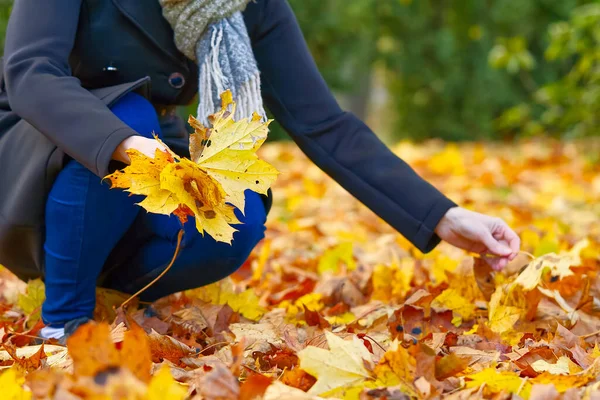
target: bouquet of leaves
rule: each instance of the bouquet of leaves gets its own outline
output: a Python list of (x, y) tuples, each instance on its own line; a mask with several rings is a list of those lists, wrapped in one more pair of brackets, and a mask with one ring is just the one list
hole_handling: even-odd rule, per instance
[(191, 216), (195, 218), (195, 225), (200, 233), (206, 232), (217, 241), (231, 243), (235, 229), (232, 225), (240, 223), (234, 212), (235, 207), (244, 212), (245, 200), (244, 192), (248, 189), (265, 195), (279, 173), (273, 166), (258, 158), (256, 153), (267, 137), (270, 120), (264, 123), (256, 112), (251, 119), (233, 120), (236, 107), (230, 91), (221, 94), (222, 106), (220, 111), (210, 116), (209, 121), (212, 127), (206, 127), (190, 115), (189, 122), (196, 131), (190, 135), (190, 159), (180, 157), (163, 144), (166, 151), (157, 150), (153, 159), (134, 149), (126, 151), (132, 161), (129, 166), (106, 177), (111, 180), (112, 188), (121, 188), (133, 194), (146, 196), (139, 205), (149, 212), (168, 215), (175, 214), (183, 223)]

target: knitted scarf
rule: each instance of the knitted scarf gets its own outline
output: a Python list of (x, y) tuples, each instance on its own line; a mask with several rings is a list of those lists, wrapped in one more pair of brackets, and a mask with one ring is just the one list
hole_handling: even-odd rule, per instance
[(260, 74), (252, 50), (248, 34), (241, 12), (251, 0), (159, 0), (163, 10), (163, 15), (171, 25), (175, 34), (175, 44), (181, 52), (191, 59), (196, 61), (199, 67), (199, 102), (197, 119), (207, 125), (209, 116), (220, 108), (220, 95), (224, 90), (230, 89), (237, 104), (235, 119), (250, 117), (254, 111), (266, 118), (260, 91)]

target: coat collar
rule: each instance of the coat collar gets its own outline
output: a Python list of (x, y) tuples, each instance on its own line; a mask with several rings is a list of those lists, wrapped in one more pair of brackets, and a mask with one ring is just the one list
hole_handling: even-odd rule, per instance
[(162, 8), (157, 0), (112, 0), (116, 8), (127, 18), (159, 48), (163, 52), (174, 61), (184, 66), (187, 66), (187, 59), (176, 47), (173, 37), (173, 31), (169, 23), (162, 15)]

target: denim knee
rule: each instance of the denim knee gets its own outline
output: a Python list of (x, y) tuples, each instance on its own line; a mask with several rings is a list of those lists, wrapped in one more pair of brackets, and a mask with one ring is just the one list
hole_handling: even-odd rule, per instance
[[(234, 273), (242, 266), (258, 243), (265, 237), (265, 222), (266, 216), (263, 203), (257, 194), (257, 201), (252, 200), (248, 201), (252, 196), (247, 196), (246, 213), (242, 218), (238, 218), (243, 222), (234, 226), (238, 230), (234, 233), (231, 245), (213, 242), (215, 246), (214, 250), (217, 260), (214, 266), (211, 270), (210, 282), (201, 282), (203, 285), (217, 281), (226, 277)], [(207, 265), (203, 261), (207, 255), (202, 252), (198, 252), (192, 256), (197, 262), (198, 275), (203, 275), (207, 278), (206, 271)]]
[(126, 124), (142, 136), (151, 138), (153, 133), (162, 138), (161, 130), (158, 116), (154, 107), (146, 98), (134, 92), (130, 92), (117, 101), (111, 108), (111, 111)]

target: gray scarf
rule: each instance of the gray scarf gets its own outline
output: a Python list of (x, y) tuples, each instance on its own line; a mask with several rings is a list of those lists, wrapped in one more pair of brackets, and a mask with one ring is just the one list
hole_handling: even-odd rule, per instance
[(179, 50), (189, 58), (196, 61), (199, 67), (199, 103), (197, 119), (207, 125), (209, 116), (220, 109), (220, 95), (224, 90), (230, 89), (237, 104), (235, 119), (250, 117), (254, 111), (266, 119), (260, 91), (260, 74), (252, 50), (250, 41), (241, 11), (246, 7), (250, 0), (159, 0), (163, 10), (163, 15), (171, 25), (175, 33), (175, 42)]

